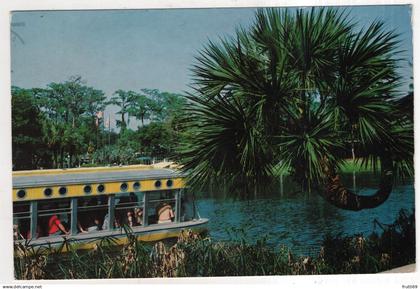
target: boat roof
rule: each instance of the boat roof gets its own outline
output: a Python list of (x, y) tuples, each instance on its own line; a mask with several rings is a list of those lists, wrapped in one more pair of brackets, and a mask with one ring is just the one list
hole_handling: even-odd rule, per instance
[(180, 172), (166, 168), (154, 168), (153, 166), (141, 165), (134, 166), (108, 167), (84, 168), (68, 169), (46, 170), (23, 171), (13, 172), (13, 187), (17, 188), (45, 186), (60, 185), (77, 184), (100, 183), (105, 182), (150, 180), (167, 179), (181, 177)]

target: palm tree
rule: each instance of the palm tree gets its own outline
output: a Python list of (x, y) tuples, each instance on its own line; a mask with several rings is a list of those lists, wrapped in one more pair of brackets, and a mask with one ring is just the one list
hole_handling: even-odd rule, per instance
[(126, 129), (127, 125), (126, 116), (129, 112), (129, 109), (132, 104), (135, 100), (136, 96), (131, 92), (129, 90), (129, 92), (121, 90), (117, 90), (112, 98), (107, 102), (106, 101), (106, 105), (114, 105), (118, 106), (120, 110), (116, 113), (121, 115), (121, 121), (117, 121), (117, 125), (120, 126), (120, 127), (122, 131)]
[[(399, 175), (410, 175), (413, 171), (413, 136), (412, 123), (408, 121), (397, 121), (401, 115), (395, 100), (398, 96), (399, 77), (396, 73), (397, 59), (397, 37), (394, 33), (385, 31), (381, 22), (374, 22), (367, 29), (356, 31), (354, 24), (345, 13), (332, 9), (297, 10), (293, 12), (271, 9), (257, 11), (253, 26), (248, 30), (238, 29), (235, 37), (223, 39), (218, 43), (210, 42), (197, 58), (193, 69), (195, 93), (188, 96), (189, 102), (184, 123), (188, 140), (180, 150), (184, 170), (189, 173), (191, 185), (210, 183), (213, 177), (223, 178), (235, 188), (243, 188), (247, 192), (264, 188), (276, 168), (288, 169), (295, 181), (302, 185), (302, 190), (315, 190), (331, 203), (344, 209), (357, 210), (379, 206), (387, 199), (392, 190), (394, 178)], [(358, 196), (343, 186), (337, 173), (338, 167), (348, 155), (350, 150), (355, 151), (365, 165), (380, 163), (382, 174), (380, 189), (372, 196)]]
[(144, 121), (150, 118), (151, 107), (152, 105), (152, 100), (150, 99), (145, 95), (133, 92), (130, 93), (133, 95), (133, 99), (127, 111), (133, 116), (137, 119), (141, 121), (142, 126), (144, 126)]
[(43, 140), (48, 148), (52, 152), (53, 158), (53, 167), (58, 169), (60, 162), (59, 160), (60, 152), (62, 149), (62, 142), (64, 130), (64, 124), (45, 119), (44, 119), (42, 123), (43, 136)]

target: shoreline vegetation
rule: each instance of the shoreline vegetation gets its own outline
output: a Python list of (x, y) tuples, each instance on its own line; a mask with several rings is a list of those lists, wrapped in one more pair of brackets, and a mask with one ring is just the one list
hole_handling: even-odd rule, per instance
[[(187, 277), (240, 276), (331, 274), (378, 273), (415, 262), (415, 220), (414, 213), (401, 210), (395, 222), (389, 226), (375, 221), (375, 225), (381, 232), (374, 232), (368, 236), (357, 235), (349, 236), (325, 236), (317, 256), (313, 257), (295, 254), (284, 245), (276, 249), (267, 245), (265, 237), (250, 245), (243, 239), (233, 242), (217, 242), (208, 237), (198, 235), (190, 231), (183, 231), (175, 244), (169, 245), (162, 242), (151, 244), (139, 242), (127, 229), (128, 242), (121, 247), (114, 247), (112, 239), (102, 239), (93, 251), (78, 251), (64, 241), (60, 248), (44, 248), (36, 249), (29, 245), (15, 245), (15, 278), (24, 280), (35, 279), (73, 279)], [(66, 253), (60, 253), (64, 246), (71, 250)]]
[[(349, 159), (345, 159), (339, 168), (339, 172), (342, 173), (346, 174), (355, 172), (356, 173), (371, 173), (374, 171), (374, 167), (371, 161), (367, 164), (362, 164), (362, 160), (360, 159), (354, 159), (356, 160)], [(274, 173), (275, 176), (279, 176), (281, 175), (285, 176), (289, 175), (289, 168), (286, 166), (280, 167), (282, 166), (279, 166), (275, 168)], [(381, 167), (379, 162), (378, 161), (375, 167), (377, 172), (380, 172)]]

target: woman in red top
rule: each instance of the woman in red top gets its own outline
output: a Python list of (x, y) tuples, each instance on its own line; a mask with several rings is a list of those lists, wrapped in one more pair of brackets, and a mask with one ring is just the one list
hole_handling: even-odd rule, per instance
[(60, 221), (57, 215), (52, 215), (54, 216), (51, 216), (48, 222), (48, 230), (49, 236), (61, 235), (62, 233), (66, 234), (66, 235), (70, 233), (68, 232)]

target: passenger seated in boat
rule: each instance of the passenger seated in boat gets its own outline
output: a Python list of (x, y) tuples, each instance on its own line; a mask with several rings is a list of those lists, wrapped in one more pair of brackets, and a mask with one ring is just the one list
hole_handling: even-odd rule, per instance
[(102, 225), (102, 229), (104, 230), (108, 230), (109, 228), (109, 214), (107, 213), (104, 218), (103, 224)]
[(79, 199), (78, 202), (79, 202), (78, 207), (79, 205), (80, 210), (78, 213), (77, 226), (80, 232), (82, 233), (86, 233), (88, 232), (86, 228), (86, 222), (88, 217), (88, 213), (89, 212), (85, 211), (85, 207), (87, 207), (89, 202), (88, 201), (87, 199), (81, 200), (83, 199)]
[(85, 233), (97, 231), (101, 230), (101, 221), (100, 221), (97, 213), (96, 212), (92, 212), (92, 213), (84, 215), (85, 220), (83, 220), (83, 222), (84, 226), (83, 227), (79, 221), (77, 224), (81, 233)]
[[(109, 224), (109, 214), (107, 213), (104, 218), (104, 220), (102, 226), (102, 230), (108, 230), (110, 229)], [(118, 219), (118, 218), (115, 217), (114, 220), (114, 228), (118, 228), (120, 227), (120, 223)]]
[(128, 225), (131, 227), (138, 226), (143, 224), (143, 209), (138, 207), (137, 207), (133, 210), (128, 210), (127, 213), (127, 217)]
[[(90, 232), (97, 231), (101, 229), (101, 223), (97, 212), (91, 210), (89, 211), (83, 211), (79, 212), (78, 229), (79, 227), (80, 232), (85, 233)], [(96, 198), (91, 199), (87, 201), (86, 199), (83, 203), (83, 207), (86, 209), (88, 207), (95, 206), (99, 203), (98, 202)]]
[(14, 240), (23, 239), (23, 235), (21, 231), (21, 228), (20, 228), (18, 219), (14, 218), (13, 219), (13, 236)]
[(136, 224), (134, 211), (132, 207), (133, 205), (138, 203), (137, 197), (135, 194), (131, 193), (127, 196), (121, 196), (118, 200), (118, 202), (115, 207), (115, 220), (117, 220), (120, 225), (128, 225), (131, 227), (135, 226)]
[(158, 224), (164, 223), (168, 223), (172, 222), (172, 218), (174, 218), (174, 214), (172, 208), (169, 204), (165, 202), (160, 206), (157, 208)]
[(135, 221), (134, 214), (132, 210), (128, 210), (127, 213), (127, 222), (130, 227), (134, 227), (135, 225)]
[(142, 225), (143, 223), (143, 209), (139, 207), (136, 207), (134, 211), (134, 215), (137, 225)]
[(88, 222), (87, 230), (88, 232), (99, 231), (101, 228), (101, 223), (97, 214), (95, 213), (94, 213), (90, 215), (90, 218)]
[(15, 224), (13, 224), (13, 234), (14, 240), (23, 239), (23, 237), (20, 232), (19, 229), (19, 227), (17, 223)]
[[(61, 222), (57, 215), (58, 214), (55, 214), (51, 216), (48, 221), (48, 232), (49, 236), (56, 236), (60, 235), (64, 233), (64, 234), (68, 235), (69, 233)], [(54, 211), (57, 207), (57, 205), (55, 203), (52, 208)]]

